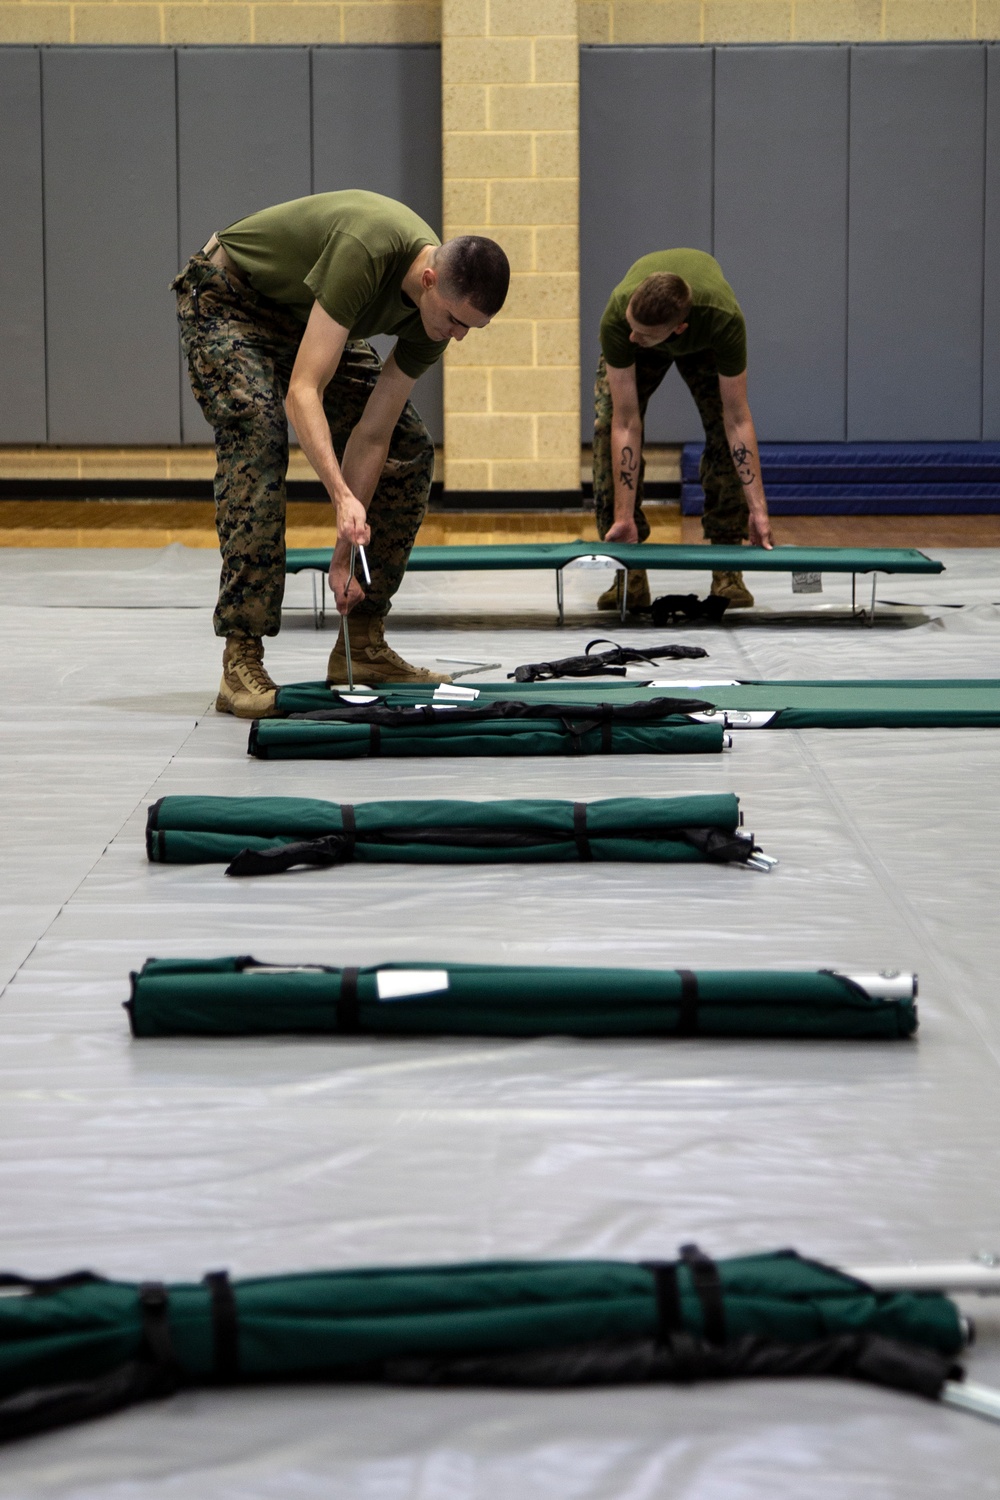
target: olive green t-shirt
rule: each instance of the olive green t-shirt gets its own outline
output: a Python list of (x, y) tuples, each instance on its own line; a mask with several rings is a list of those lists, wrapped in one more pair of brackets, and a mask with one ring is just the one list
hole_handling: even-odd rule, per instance
[(685, 331), (641, 352), (644, 359), (662, 357), (667, 360), (710, 349), (716, 357), (720, 375), (736, 376), (747, 368), (746, 328), (742, 311), (716, 260), (705, 252), (692, 249), (674, 249), (650, 254), (636, 261), (612, 293), (600, 324), (600, 341), (606, 364), (621, 369), (636, 363), (637, 346), (629, 342), (630, 328), (624, 313), (633, 294), (649, 275), (668, 272), (682, 277), (692, 288), (693, 300)]
[(257, 291), (286, 307), (305, 324), (315, 301), (357, 340), (377, 334), (397, 335), (396, 362), (404, 374), (415, 379), (439, 359), (447, 345), (428, 338), (415, 305), (402, 291), (402, 280), (421, 249), (441, 243), (430, 227), (405, 205), (379, 194), (359, 189), (312, 195), (264, 209), (217, 233), (220, 243)]

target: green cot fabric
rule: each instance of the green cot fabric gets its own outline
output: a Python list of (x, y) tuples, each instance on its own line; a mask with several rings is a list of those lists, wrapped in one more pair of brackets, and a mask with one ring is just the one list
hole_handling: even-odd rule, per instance
[[(914, 1000), (876, 1000), (841, 976), (821, 972), (741, 971), (693, 971), (589, 968), (405, 962), (370, 965), (351, 972), (345, 986), (342, 969), (312, 966), (295, 969), (257, 964), (254, 959), (234, 957), (216, 960), (149, 959), (132, 978), (132, 995), (127, 1007), (134, 1036), (142, 1038), (178, 1035), (342, 1034), (519, 1036), (566, 1035), (585, 1037), (668, 1036), (685, 1035), (876, 1039), (905, 1038), (918, 1028)], [(380, 1000), (378, 974), (446, 972), (446, 990)]]
[[(657, 1336), (659, 1324), (655, 1274), (641, 1265), (600, 1260), (536, 1262), (502, 1261), (442, 1266), (361, 1269), (254, 1278), (232, 1282), (238, 1335), (235, 1378), (258, 1380), (378, 1375), (384, 1362), (411, 1357), (549, 1349), (602, 1340)], [(855, 1279), (786, 1251), (717, 1261), (727, 1341), (753, 1335), (797, 1344), (842, 1333), (873, 1333), (950, 1355), (963, 1346), (958, 1308), (937, 1294), (877, 1294)], [(11, 1396), (46, 1386), (93, 1379), (145, 1354), (139, 1285), (97, 1280), (0, 1299), (0, 1395)], [(206, 1284), (184, 1283), (167, 1286), (167, 1323), (181, 1383), (206, 1384), (215, 1376), (211, 1288)], [(686, 1263), (676, 1265), (680, 1317), (684, 1330), (698, 1338), (705, 1336), (703, 1304)]]
[(425, 756), (490, 757), (610, 754), (695, 754), (722, 753), (724, 734), (722, 725), (693, 724), (680, 716), (646, 724), (609, 724), (606, 735), (599, 723), (574, 734), (560, 719), (512, 720), (499, 719), (474, 723), (431, 722), (400, 727), (382, 727), (365, 724), (278, 718), (254, 721), (247, 752), (260, 759), (346, 759), (371, 756), (394, 758)]
[[(573, 803), (545, 798), (487, 802), (440, 800), (387, 801), (353, 804), (356, 844), (353, 857), (361, 862), (472, 863), (574, 861), (580, 858)], [(147, 853), (150, 861), (166, 863), (229, 862), (245, 849), (262, 850), (346, 832), (342, 805), (313, 798), (168, 796), (150, 806), (147, 822)], [(697, 862), (705, 857), (677, 832), (687, 828), (712, 828), (731, 835), (739, 828), (739, 802), (734, 794), (668, 798), (620, 798), (586, 803), (586, 830), (592, 859), (604, 861)], [(523, 838), (518, 847), (491, 845), (490, 839)]]
[[(755, 547), (711, 545), (601, 543), (574, 543), (432, 546), (412, 548), (407, 571), (558, 569), (580, 557), (611, 556), (629, 568), (677, 570), (741, 570), (745, 571), (940, 574), (945, 566), (914, 548), (836, 548), (780, 547), (769, 550)], [(310, 569), (328, 572), (332, 551), (328, 548), (288, 550), (285, 571), (294, 573)]]
[[(476, 704), (501, 698), (528, 701), (539, 698), (569, 707), (604, 701), (620, 704), (643, 702), (669, 691), (671, 697), (690, 697), (710, 701), (721, 710), (765, 710), (777, 713), (769, 728), (923, 728), (1000, 727), (1000, 679), (857, 680), (745, 681), (735, 686), (715, 687), (692, 682), (690, 689), (672, 685), (667, 689), (629, 682), (541, 683), (479, 682)], [(292, 684), (279, 690), (276, 701), (279, 712), (287, 714), (307, 712), (331, 706), (331, 692), (324, 682)], [(432, 688), (398, 686), (385, 691), (384, 702), (401, 706), (434, 701)]]

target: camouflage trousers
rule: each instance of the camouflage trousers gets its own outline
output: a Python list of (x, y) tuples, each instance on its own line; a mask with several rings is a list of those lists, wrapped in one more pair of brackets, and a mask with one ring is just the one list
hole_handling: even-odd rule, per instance
[[(285, 310), (199, 253), (192, 257), (172, 285), (177, 294), (181, 339), (194, 394), (215, 433), (217, 468), (214, 488), (222, 567), (214, 624), (217, 636), (272, 636), (278, 634), (285, 581), (286, 476), (289, 453), (284, 398), (304, 326)], [(372, 581), (355, 614), (385, 616), (402, 577), (429, 499), (434, 463), (433, 441), (413, 405), (408, 401), (392, 435), (387, 462), (368, 508), (372, 544), (366, 549)], [(378, 354), (364, 341), (349, 342), (323, 400), (336, 455), (341, 462), (348, 437), (361, 416), (382, 367)]]
[[(705, 446), (700, 465), (700, 479), (705, 496), (702, 530), (708, 542), (737, 544), (749, 538), (748, 509), (743, 488), (735, 471), (726, 434), (715, 356), (709, 351), (688, 355), (666, 362), (662, 355), (644, 360), (641, 351), (637, 354), (636, 373), (640, 412), (644, 420), (648, 402), (672, 364), (676, 364), (697, 405), (705, 433)], [(611, 448), (612, 402), (603, 355), (595, 379), (595, 423), (593, 453), (593, 485), (597, 526), (601, 539), (614, 522), (614, 479)], [(635, 517), (640, 542), (648, 539), (650, 528), (642, 508), (644, 463), (641, 459), (635, 499)]]

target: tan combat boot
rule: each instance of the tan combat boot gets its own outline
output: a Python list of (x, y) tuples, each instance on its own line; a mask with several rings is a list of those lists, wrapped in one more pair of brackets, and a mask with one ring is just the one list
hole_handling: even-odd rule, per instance
[(275, 716), (275, 698), (277, 687), (263, 665), (263, 643), (259, 637), (231, 636), (226, 639), (223, 666), (223, 675), (216, 703), (216, 711), (248, 719)]
[[(648, 607), (651, 602), (651, 598), (647, 574), (645, 570), (633, 570), (628, 572), (628, 583), (626, 599), (626, 607), (629, 612)], [(620, 612), (621, 608), (621, 591), (622, 571), (616, 574), (614, 582), (597, 600), (597, 609)]]
[[(439, 684), (452, 682), (451, 676), (435, 673), (409, 664), (387, 645), (384, 638), (384, 622), (381, 617), (372, 615), (351, 615), (349, 628), (354, 682), (368, 686), (378, 683), (416, 683)], [(341, 685), (349, 681), (342, 622), (340, 634), (328, 660), (327, 683)]]
[(727, 599), (729, 609), (751, 608), (755, 603), (754, 598), (745, 584), (742, 571), (715, 571), (712, 576), (711, 595)]

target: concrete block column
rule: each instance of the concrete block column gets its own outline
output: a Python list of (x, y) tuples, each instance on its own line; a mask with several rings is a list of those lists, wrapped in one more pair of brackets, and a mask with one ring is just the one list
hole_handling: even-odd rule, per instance
[(442, 0), (444, 237), (465, 233), (486, 234), (504, 246), (512, 265), (512, 283), (507, 305), (489, 328), (451, 346), (445, 360), (445, 490), (578, 491), (580, 476), (578, 253), (578, 9), (576, 0)]

